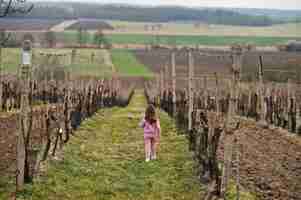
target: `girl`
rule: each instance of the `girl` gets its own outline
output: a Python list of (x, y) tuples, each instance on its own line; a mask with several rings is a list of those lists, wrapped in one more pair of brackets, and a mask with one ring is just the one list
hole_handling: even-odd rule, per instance
[(147, 109), (146, 108), (145, 116), (142, 120), (139, 125), (142, 128), (144, 128), (144, 132), (145, 152), (145, 161), (148, 162), (151, 160), (155, 160), (156, 158), (156, 148), (158, 143), (160, 139), (161, 129), (159, 120), (156, 116), (156, 110), (154, 106), (153, 105), (149, 105)]

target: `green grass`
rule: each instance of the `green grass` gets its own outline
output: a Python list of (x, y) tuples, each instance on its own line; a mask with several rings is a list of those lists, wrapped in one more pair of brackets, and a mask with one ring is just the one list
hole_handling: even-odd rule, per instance
[(16, 73), (20, 64), (21, 64), (21, 49), (13, 48), (3, 48), (2, 51), (2, 70), (5, 72), (12, 73)]
[[(235, 181), (231, 181), (231, 182), (227, 191), (226, 195), (226, 199), (229, 200), (236, 200), (237, 198), (236, 199), (237, 193), (236, 186), (234, 182)], [(240, 199), (243, 200), (257, 200), (257, 199), (254, 194), (251, 194), (251, 193), (244, 190), (245, 189), (241, 187), (240, 190)]]
[[(59, 41), (64, 41), (64, 43), (71, 44), (77, 43), (78, 39), (78, 35), (77, 31), (66, 31), (64, 32), (60, 32), (56, 33), (56, 36)], [(86, 41), (86, 43), (91, 44), (95, 43), (94, 42), (94, 35), (90, 33), (86, 32), (88, 33), (84, 33), (82, 37), (83, 37), (83, 41)]]
[(33, 186), (29, 185), (26, 189), (20, 196), (21, 199), (44, 200), (70, 199), (109, 200), (139, 200), (144, 199), (149, 200), (162, 199), (185, 200), (199, 200), (203, 190), (200, 185), (197, 178), (191, 153), (188, 150), (186, 137), (177, 135), (176, 129), (173, 122), (166, 113), (160, 113), (162, 128), (162, 135), (160, 147), (158, 154), (158, 160), (147, 163), (144, 160), (143, 130), (137, 125), (143, 114), (146, 104), (143, 94), (140, 93), (135, 95), (130, 105), (126, 109), (115, 108), (103, 110), (84, 123), (66, 147), (64, 152), (65, 160), (60, 162), (51, 162), (47, 175)]
[(108, 35), (106, 36), (111, 43), (122, 44), (150, 44), (154, 43), (165, 44), (190, 45), (194, 45), (198, 44), (203, 45), (229, 45), (237, 43), (241, 43), (245, 44), (249, 43), (260, 46), (273, 45), (286, 43), (288, 40), (292, 40), (301, 39), (301, 38), (281, 37), (267, 37), (245, 36), (183, 36), (161, 36), (157, 37), (149, 35), (131, 34), (117, 34), (113, 35)]
[(114, 49), (115, 50), (111, 50), (112, 61), (117, 71), (122, 74), (128, 76), (138, 76), (151, 77), (152, 75), (151, 71), (145, 66), (137, 61), (136, 57), (129, 51), (128, 50), (124, 50)]
[[(213, 35), (166, 35), (162, 34), (158, 36), (149, 35), (145, 34), (139, 34), (123, 33), (121, 34), (107, 34), (106, 38), (110, 43), (117, 44), (153, 44), (153, 43), (166, 45), (170, 44), (185, 45), (197, 45), (195, 44), (212, 46), (217, 45), (229, 45), (237, 43), (249, 44), (253, 44), (259, 46), (265, 46), (283, 44), (290, 40), (301, 40), (301, 37), (294, 37), (272, 36), (255, 36), (256, 34), (249, 36), (233, 36)], [(59, 37), (63, 41), (67, 43), (77, 43), (76, 32), (69, 31), (62, 33), (58, 33)], [(93, 34), (87, 33), (85, 37), (88, 44), (93, 44)]]
[(13, 182), (11, 181), (14, 179), (6, 177), (5, 176), (0, 178), (0, 199), (3, 200), (9, 199), (10, 194), (14, 191), (15, 187)]
[[(104, 77), (109, 76), (112, 74), (113, 66), (110, 56), (110, 52), (106, 50), (90, 49), (78, 49), (78, 55), (74, 65), (68, 67), (73, 74), (78, 75), (89, 76)], [(94, 51), (94, 55), (95, 54), (93, 62), (92, 63), (91, 56)]]

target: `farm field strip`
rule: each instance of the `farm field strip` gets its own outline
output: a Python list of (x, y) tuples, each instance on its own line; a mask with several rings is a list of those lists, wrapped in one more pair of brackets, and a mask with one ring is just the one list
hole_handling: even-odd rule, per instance
[(280, 44), (283, 44), (290, 40), (300, 40), (300, 37), (284, 37), (250, 36), (212, 36), (206, 35), (198, 36), (176, 35), (157, 35), (135, 34), (112, 34), (110, 35), (106, 35), (106, 37), (111, 43), (116, 44), (159, 44), (170, 45), (174, 44), (181, 45), (197, 45), (195, 44), (206, 45), (223, 46), (235, 44), (235, 43), (246, 44), (250, 43), (251, 44), (261, 46), (268, 46)]
[(139, 62), (138, 61), (132, 52), (131, 52), (127, 50), (122, 50), (113, 49), (112, 51), (111, 49), (111, 54), (113, 65), (114, 65), (117, 72), (125, 76), (148, 77), (152, 77), (153, 74), (152, 73), (148, 68)]
[[(111, 34), (146, 34), (169, 35), (184, 35), (199, 36), (203, 35), (222, 36), (254, 36), (277, 37), (300, 37), (301, 33), (301, 23), (292, 23), (276, 25), (264, 27), (238, 26), (224, 25), (220, 25), (200, 23), (198, 28), (196, 24), (190, 23), (173, 22), (167, 23), (140, 22), (135, 22), (112, 20), (105, 20), (110, 24), (116, 29), (112, 31), (105, 31), (106, 33)], [(151, 30), (151, 26), (155, 26), (157, 28), (155, 30)], [(160, 23), (160, 29), (157, 27)], [(145, 28), (148, 27), (148, 30)]]
[(56, 25), (53, 26), (53, 28), (52, 26), (50, 30), (56, 32), (60, 32), (65, 31), (68, 27), (73, 25), (73, 24), (77, 23), (78, 20), (66, 20)]
[[(208, 35), (174, 35), (166, 34), (162, 35), (158, 34), (143, 34), (139, 33), (135, 34), (125, 33), (109, 33), (105, 34), (105, 38), (112, 44), (158, 44), (171, 45), (175, 44), (180, 45), (197, 45), (222, 46), (231, 45), (235, 43), (247, 44), (251, 44), (259, 46), (270, 46), (274, 45), (283, 44), (291, 40), (300, 40), (301, 38), (300, 36), (291, 37), (269, 36), (236, 36), (234, 35), (230, 36), (214, 35), (216, 36)], [(68, 31), (66, 32), (56, 33), (60, 39), (60, 40), (70, 44), (74, 43), (77, 39), (77, 31)], [(93, 32), (90, 32), (85, 35), (86, 40), (88, 44), (94, 44)]]
[[(75, 59), (75, 64), (73, 65), (68, 66), (68, 68), (73, 74), (77, 75), (103, 77), (107, 77), (112, 75), (114, 68), (111, 58), (110, 52), (108, 50), (86, 49), (80, 49), (76, 61)], [(94, 54), (94, 58), (92, 58), (92, 54)]]

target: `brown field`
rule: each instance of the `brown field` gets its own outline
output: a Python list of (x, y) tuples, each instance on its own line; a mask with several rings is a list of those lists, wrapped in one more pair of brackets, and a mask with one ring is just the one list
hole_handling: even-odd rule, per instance
[[(288, 77), (296, 81), (300, 81), (301, 73), (301, 60), (300, 53), (278, 52), (247, 52), (244, 57), (242, 71), (243, 73), (242, 78), (245, 80), (252, 80), (256, 79), (258, 70), (258, 61), (259, 55), (263, 55), (263, 64), (265, 72), (264, 77), (266, 81), (287, 81)], [(212, 51), (196, 51), (193, 53), (195, 68), (195, 76), (199, 76), (216, 73), (220, 76), (229, 75), (232, 62), (230, 52), (226, 51)], [(170, 65), (170, 50), (135, 50), (134, 53), (139, 61), (150, 68), (154, 73), (159, 73), (163, 66), (167, 64)], [(181, 76), (187, 76), (188, 72), (188, 62), (187, 53), (179, 50), (176, 54), (176, 73)], [(178, 81), (180, 86), (184, 87), (187, 81)], [(170, 66), (168, 70), (171, 70)]]
[(96, 30), (100, 29), (105, 30), (113, 30), (114, 28), (109, 24), (101, 20), (90, 20), (80, 19), (75, 23), (68, 27), (67, 26), (67, 30), (78, 30), (79, 28), (83, 28), (85, 30)]
[[(278, 128), (270, 129), (261, 129), (254, 121), (246, 120), (242, 125), (240, 129), (235, 133), (241, 146), (240, 175), (240, 179), (242, 186), (257, 195), (258, 199), (267, 200), (290, 200), (297, 200), (301, 198), (301, 170), (300, 166), (301, 156), (301, 138), (288, 132)], [(220, 153), (219, 158), (221, 162), (223, 159), (223, 155), (224, 145), (222, 140), (221, 142)]]
[(0, 22), (0, 28), (1, 30), (16, 31), (45, 31), (49, 29), (57, 24), (61, 23), (64, 20), (50, 20), (30, 19), (1, 19)]
[[(301, 23), (293, 24), (295, 23), (276, 25), (265, 27), (258, 27), (238, 26), (206, 24), (200, 24), (199, 28), (192, 23), (177, 23), (173, 22), (167, 23), (130, 22), (123, 21), (106, 21), (114, 27), (115, 31), (106, 31), (106, 33), (111, 34), (136, 34), (159, 35), (199, 35), (222, 36), (270, 36), (277, 37), (299, 37), (301, 34)], [(152, 30), (152, 26), (158, 27), (157, 26), (159, 23), (161, 28), (156, 28)], [(145, 29), (147, 25), (148, 29)]]

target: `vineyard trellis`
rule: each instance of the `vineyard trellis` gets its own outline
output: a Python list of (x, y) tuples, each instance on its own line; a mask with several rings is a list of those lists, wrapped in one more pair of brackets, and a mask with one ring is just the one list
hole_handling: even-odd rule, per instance
[[(0, 95), (0, 107), (1, 115), (0, 124), (3, 123), (18, 133), (16, 139), (16, 158), (12, 159), (8, 166), (6, 166), (0, 171), (6, 171), (9, 169), (16, 177), (16, 190), (21, 191), (25, 182), (31, 182), (38, 177), (41, 165), (46, 160), (55, 158), (72, 136), (82, 121), (90, 117), (100, 109), (107, 107), (118, 106), (126, 106), (129, 102), (134, 92), (133, 87), (122, 88), (121, 80), (116, 74), (112, 78), (100, 79), (91, 77), (87, 78), (72, 77), (72, 72), (63, 69), (63, 63), (72, 62), (73, 52), (68, 54), (62, 54), (41, 52), (37, 55), (33, 56), (30, 41), (24, 41), (25, 46), (24, 49), (29, 56), (19, 70), (19, 76), (8, 76), (1, 74)], [(37, 72), (42, 67), (43, 63), (38, 63), (34, 60), (37, 56), (46, 57), (49, 63), (53, 68), (49, 70), (51, 74), (50, 79), (45, 76), (38, 76)], [(53, 69), (61, 67), (64, 74), (63, 79), (53, 75)], [(20, 122), (15, 124), (17, 118)], [(16, 169), (13, 168), (17, 162)], [(53, 57), (53, 62), (49, 61)]]
[[(267, 128), (271, 125), (281, 127), (293, 133), (300, 132), (300, 125), (299, 117), (301, 114), (300, 109), (298, 87), (289, 79), (287, 84), (280, 84), (264, 82), (264, 75), (263, 56), (258, 56), (258, 80), (254, 83), (248, 83), (241, 80), (242, 67), (243, 67), (244, 50), (240, 48), (232, 49), (230, 56), (233, 65), (229, 67), (230, 75), (214, 73), (215, 74), (195, 74), (194, 67), (193, 52), (196, 50), (190, 49), (186, 50), (188, 74), (176, 74), (176, 65), (175, 60), (176, 54), (183, 53), (176, 50), (170, 52), (170, 60), (164, 66), (164, 70), (160, 69), (159, 83), (155, 84), (150, 82), (145, 85), (145, 91), (148, 101), (159, 106), (168, 113), (175, 118), (179, 127), (188, 133), (188, 137), (190, 145), (190, 150), (194, 152), (194, 157), (198, 161), (200, 170), (200, 179), (209, 183), (208, 191), (206, 199), (212, 199), (215, 197), (220, 197), (225, 198), (226, 191), (231, 177), (235, 175), (235, 179), (237, 191), (237, 200), (240, 196), (240, 179), (239, 168), (240, 152), (243, 148), (237, 141), (240, 134), (234, 134), (240, 127), (241, 122), (245, 120), (255, 119), (260, 127)], [(224, 142), (224, 149), (223, 168), (219, 169), (217, 154), (220, 142)], [(182, 87), (177, 88), (177, 80), (188, 81), (188, 88)], [(215, 84), (209, 85), (207, 81), (211, 79)], [(199, 87), (199, 81), (203, 81), (203, 88)], [(234, 171), (232, 171), (232, 164), (235, 163)], [(170, 65), (171, 73), (167, 72)], [(157, 84), (157, 88), (153, 86)]]

